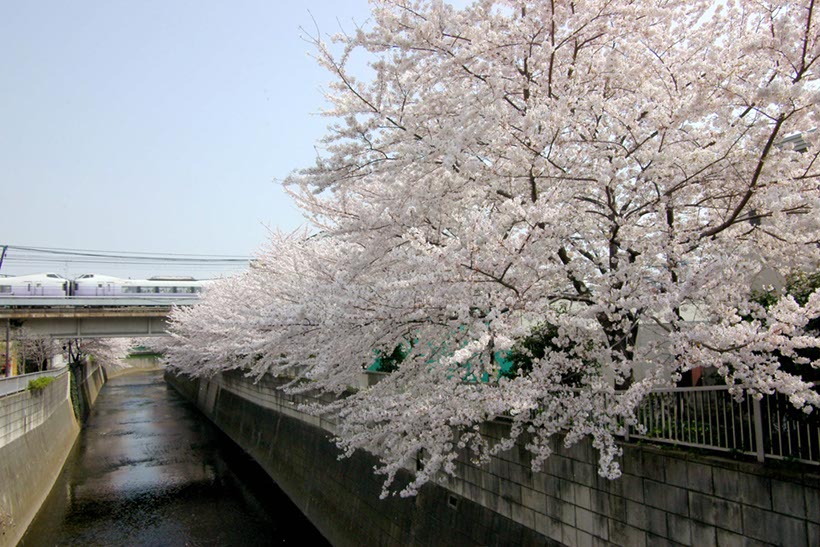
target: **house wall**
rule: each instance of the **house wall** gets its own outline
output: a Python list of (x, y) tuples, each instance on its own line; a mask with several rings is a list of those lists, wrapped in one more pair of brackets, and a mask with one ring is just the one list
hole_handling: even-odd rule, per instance
[[(374, 456), (360, 452), (341, 460), (331, 440), (336, 421), (303, 414), (296, 409), (298, 400), (277, 390), (275, 380), (264, 379), (256, 384), (237, 373), (227, 373), (205, 381), (166, 374), (168, 381), (196, 405), (261, 464), (332, 543), (342, 545), (379, 543), (393, 545), (441, 543), (453, 544), (626, 545), (775, 545), (815, 547), (820, 544), (820, 477), (817, 470), (793, 465), (764, 465), (645, 446), (624, 445), (623, 476), (614, 482), (597, 476), (597, 456), (590, 443), (580, 443), (568, 449), (556, 443), (543, 471), (533, 472), (523, 442), (492, 460), (487, 467), (475, 467), (466, 456), (458, 462), (458, 477), (444, 485), (427, 484), (416, 498), (379, 500), (381, 477), (373, 474)], [(509, 425), (490, 421), (482, 430), (488, 438), (501, 438)], [(409, 480), (408, 472), (398, 482)]]

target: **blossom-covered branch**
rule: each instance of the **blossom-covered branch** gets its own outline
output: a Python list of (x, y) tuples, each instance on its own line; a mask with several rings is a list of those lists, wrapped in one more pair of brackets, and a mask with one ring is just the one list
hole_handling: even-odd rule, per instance
[[(333, 76), (327, 114), (335, 119), (316, 164), (289, 177), (286, 184), (320, 234), (275, 234), (248, 274), (215, 284), (198, 307), (175, 312), (175, 343), (166, 353), (177, 368), (200, 375), (231, 368), (310, 379), (310, 387), (342, 392), (373, 359), (403, 347), (401, 364), (382, 383), (341, 400), (340, 444), (348, 450), (365, 448), (381, 456), (389, 483), (396, 471), (423, 453), (423, 466), (405, 494), (451, 466), (457, 450), (475, 450), (479, 460), (528, 431), (536, 465), (549, 455), (548, 438), (561, 432), (568, 443), (589, 435), (600, 450), (602, 475), (618, 476), (616, 435), (630, 422), (643, 395), (697, 367), (713, 367), (740, 394), (787, 393), (796, 406), (811, 410), (820, 400), (799, 372), (783, 370), (781, 357), (790, 355), (806, 371), (818, 366), (805, 352), (819, 343), (807, 324), (820, 313), (816, 294), (800, 304), (785, 293), (769, 308), (753, 304), (753, 279), (761, 272), (817, 271), (820, 234), (818, 210), (818, 68), (820, 21), (813, 2), (778, 0), (762, 3), (677, 0), (542, 2), (480, 0), (460, 11), (441, 1), (374, 1), (372, 27), (334, 38), (343, 46), (340, 57), (317, 35), (317, 59)], [(476, 432), (479, 423), (502, 412), (514, 416), (511, 437), (489, 447)], [(355, 51), (369, 55), (373, 78), (361, 82), (346, 67)], [(504, 355), (519, 348), (530, 352), (526, 365), (501, 374)], [(800, 133), (809, 151), (796, 151), (786, 138)], [(525, 340), (544, 339), (536, 353)]]

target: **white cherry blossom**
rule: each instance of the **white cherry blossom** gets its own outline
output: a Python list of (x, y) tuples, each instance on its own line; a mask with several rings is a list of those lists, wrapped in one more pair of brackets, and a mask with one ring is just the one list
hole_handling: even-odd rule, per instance
[[(317, 36), (316, 57), (332, 76), (327, 114), (334, 120), (315, 165), (294, 173), (286, 182), (318, 235), (275, 233), (250, 272), (215, 284), (198, 307), (176, 310), (169, 361), (184, 372), (205, 375), (232, 368), (308, 379), (290, 388), (343, 392), (378, 355), (402, 344), (409, 354), (398, 369), (377, 385), (344, 398), (332, 408), (341, 412), (339, 442), (346, 452), (368, 449), (382, 458), (386, 494), (398, 469), (423, 465), (401, 494), (413, 494), (422, 483), (452, 471), (457, 450), (471, 450), (480, 462), (525, 433), (537, 467), (550, 454), (548, 439), (561, 433), (569, 444), (589, 435), (600, 452), (600, 474), (619, 476), (615, 439), (649, 389), (670, 384), (693, 367), (715, 367), (739, 396), (781, 392), (806, 411), (820, 405), (819, 397), (800, 376), (782, 371), (776, 354), (792, 356), (807, 370), (818, 366), (799, 353), (820, 343), (805, 325), (820, 313), (817, 293), (802, 306), (786, 294), (768, 310), (751, 301), (753, 278), (764, 267), (781, 273), (818, 268), (820, 165), (818, 156), (820, 15), (811, 1), (578, 0), (571, 2), (480, 0), (461, 11), (441, 1), (374, 1), (371, 26), (335, 38), (341, 54)], [(525, 374), (499, 378), (498, 354), (545, 323), (558, 329), (549, 349)], [(480, 423), (503, 412), (512, 416), (511, 436), (493, 447), (479, 434)], [(369, 57), (373, 79), (359, 81), (346, 64), (357, 53)], [(800, 132), (809, 149), (800, 152), (783, 140)], [(661, 335), (639, 344), (641, 328)]]

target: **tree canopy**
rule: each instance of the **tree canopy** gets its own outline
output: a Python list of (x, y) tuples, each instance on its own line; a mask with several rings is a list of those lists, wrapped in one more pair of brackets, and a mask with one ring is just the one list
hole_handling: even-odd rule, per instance
[[(347, 452), (362, 448), (380, 455), (388, 487), (397, 471), (425, 455), (407, 495), (442, 471), (451, 472), (458, 450), (474, 450), (478, 460), (507, 447), (525, 431), (536, 468), (550, 453), (548, 438), (562, 432), (568, 444), (589, 435), (600, 452), (600, 474), (618, 477), (616, 434), (634, 420), (635, 407), (651, 388), (670, 385), (694, 367), (714, 367), (738, 396), (783, 392), (808, 413), (820, 399), (798, 372), (780, 369), (782, 355), (807, 369), (819, 365), (800, 351), (820, 345), (807, 324), (820, 314), (820, 295), (815, 291), (798, 300), (782, 292), (766, 307), (752, 297), (752, 279), (762, 271), (818, 271), (820, 152), (818, 145), (820, 17), (812, 1), (575, 0), (571, 2), (480, 0), (461, 10), (440, 1), (375, 1), (369, 26), (333, 37), (336, 47), (315, 36), (316, 60), (332, 74), (327, 115), (333, 119), (314, 166), (296, 172), (284, 182), (312, 224), (304, 233), (274, 234), (248, 273), (219, 283), (207, 292), (201, 305), (176, 312), (169, 361), (183, 371), (201, 375), (238, 367), (256, 375), (289, 373), (311, 380), (309, 386), (341, 392), (378, 355), (392, 355), (400, 345), (402, 358), (384, 381), (341, 400), (339, 442)], [(504, 412), (514, 418), (510, 437), (491, 447), (477, 432), (482, 421)], [(359, 54), (370, 60), (370, 78), (359, 79), (347, 65)], [(528, 363), (502, 375), (502, 356), (510, 349)], [(808, 150), (792, 146), (798, 133)], [(535, 350), (528, 342), (549, 335)]]

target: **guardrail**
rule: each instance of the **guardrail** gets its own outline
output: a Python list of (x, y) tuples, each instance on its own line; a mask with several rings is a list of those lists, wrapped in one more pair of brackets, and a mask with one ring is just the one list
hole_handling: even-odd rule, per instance
[(645, 398), (637, 413), (638, 426), (629, 427), (627, 437), (705, 449), (754, 455), (760, 461), (770, 458), (820, 465), (820, 416), (817, 410), (809, 414), (795, 409), (784, 395), (777, 393), (766, 396), (759, 400), (748, 396), (738, 402), (725, 386), (709, 386), (704, 387), (657, 389)]
[(56, 377), (68, 371), (68, 367), (64, 367), (55, 369), (5, 378), (0, 378), (0, 397), (10, 394), (26, 390), (28, 386), (29, 381), (41, 377), (51, 376)]

